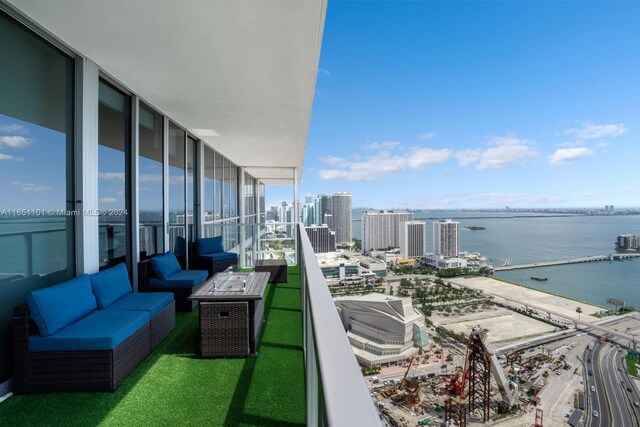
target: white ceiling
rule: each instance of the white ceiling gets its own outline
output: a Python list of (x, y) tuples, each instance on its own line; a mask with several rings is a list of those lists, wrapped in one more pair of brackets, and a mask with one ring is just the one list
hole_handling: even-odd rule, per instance
[(285, 169), (266, 169), (262, 166), (297, 166), (300, 179), (303, 165), (326, 9), (326, 0), (48, 0), (8, 0), (19, 10), (82, 55), (97, 63), (99, 67), (142, 98), (188, 129), (212, 129), (220, 135), (201, 138), (238, 165), (261, 166), (250, 171), (272, 184), (281, 184), (293, 174)]

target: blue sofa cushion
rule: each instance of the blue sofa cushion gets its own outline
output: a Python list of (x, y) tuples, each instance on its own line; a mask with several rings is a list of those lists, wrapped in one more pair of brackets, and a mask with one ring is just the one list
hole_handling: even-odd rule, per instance
[(181, 270), (180, 264), (178, 262), (174, 253), (170, 251), (162, 255), (156, 256), (150, 259), (150, 263), (152, 267), (155, 274), (162, 280), (166, 280), (173, 274)]
[(173, 293), (169, 292), (153, 292), (151, 293), (130, 293), (126, 295), (109, 305), (105, 310), (114, 311), (148, 311), (152, 319), (154, 317), (172, 302), (174, 298)]
[(107, 350), (112, 350), (150, 321), (149, 311), (119, 311), (97, 310), (80, 320), (70, 325), (53, 335), (45, 337), (35, 335), (29, 336), (29, 350), (34, 352), (49, 351)]
[(166, 280), (162, 280), (154, 278), (149, 280), (149, 285), (153, 287), (193, 287), (199, 285), (207, 279), (208, 274), (208, 270), (180, 270), (172, 275)]
[(96, 309), (97, 305), (96, 299), (93, 293), (89, 278), (86, 274), (65, 282), (52, 286), (30, 292), (25, 299), (30, 310), (31, 315), (39, 329), (41, 335), (45, 337), (53, 334), (82, 318)]
[(219, 253), (224, 251), (222, 236), (217, 237), (198, 239), (196, 244), (198, 253), (200, 255), (215, 253)]
[(128, 275), (126, 264), (122, 263), (115, 266), (89, 276), (93, 291), (96, 297), (98, 307), (102, 309), (106, 307), (115, 301), (132, 292), (132, 287)]
[(236, 253), (230, 252), (222, 252), (218, 253), (211, 253), (197, 256), (199, 260), (214, 261), (214, 262), (228, 260), (235, 260), (239, 257)]

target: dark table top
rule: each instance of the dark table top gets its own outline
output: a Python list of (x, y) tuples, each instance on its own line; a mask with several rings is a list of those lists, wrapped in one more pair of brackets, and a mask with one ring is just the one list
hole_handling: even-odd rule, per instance
[(214, 281), (219, 273), (215, 275), (204, 284), (194, 291), (189, 298), (190, 300), (209, 301), (242, 300), (241, 301), (262, 299), (264, 291), (270, 276), (269, 272), (255, 272), (246, 286), (244, 291), (214, 291)]

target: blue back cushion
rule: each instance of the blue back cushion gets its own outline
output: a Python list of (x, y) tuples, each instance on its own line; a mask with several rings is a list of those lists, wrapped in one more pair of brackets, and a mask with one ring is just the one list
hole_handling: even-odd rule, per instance
[(102, 309), (119, 299), (125, 295), (132, 292), (132, 287), (130, 283), (126, 266), (123, 262), (120, 264), (89, 276), (93, 291), (96, 298), (98, 307)]
[(198, 254), (206, 254), (222, 252), (224, 251), (222, 239), (222, 235), (217, 237), (198, 239), (197, 244)]
[(30, 292), (26, 298), (26, 302), (29, 307), (32, 317), (37, 325), (42, 336), (48, 336), (57, 332), (97, 309), (97, 304), (88, 275), (84, 274), (78, 277), (56, 285)]
[(149, 261), (155, 273), (159, 278), (163, 280), (167, 280), (170, 276), (177, 272), (181, 270), (180, 264), (178, 262), (174, 253), (169, 251), (163, 255), (153, 257)]

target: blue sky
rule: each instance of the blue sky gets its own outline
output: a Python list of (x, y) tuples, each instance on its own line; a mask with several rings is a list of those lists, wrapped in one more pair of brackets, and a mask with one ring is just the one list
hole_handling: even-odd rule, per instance
[[(471, 1), (329, 1), (300, 195), (351, 191), (355, 206), (382, 208), (480, 208), (527, 207), (640, 206), (640, 189), (637, 169), (640, 153), (640, 1)], [(290, 189), (268, 189), (268, 202), (290, 198)]]

